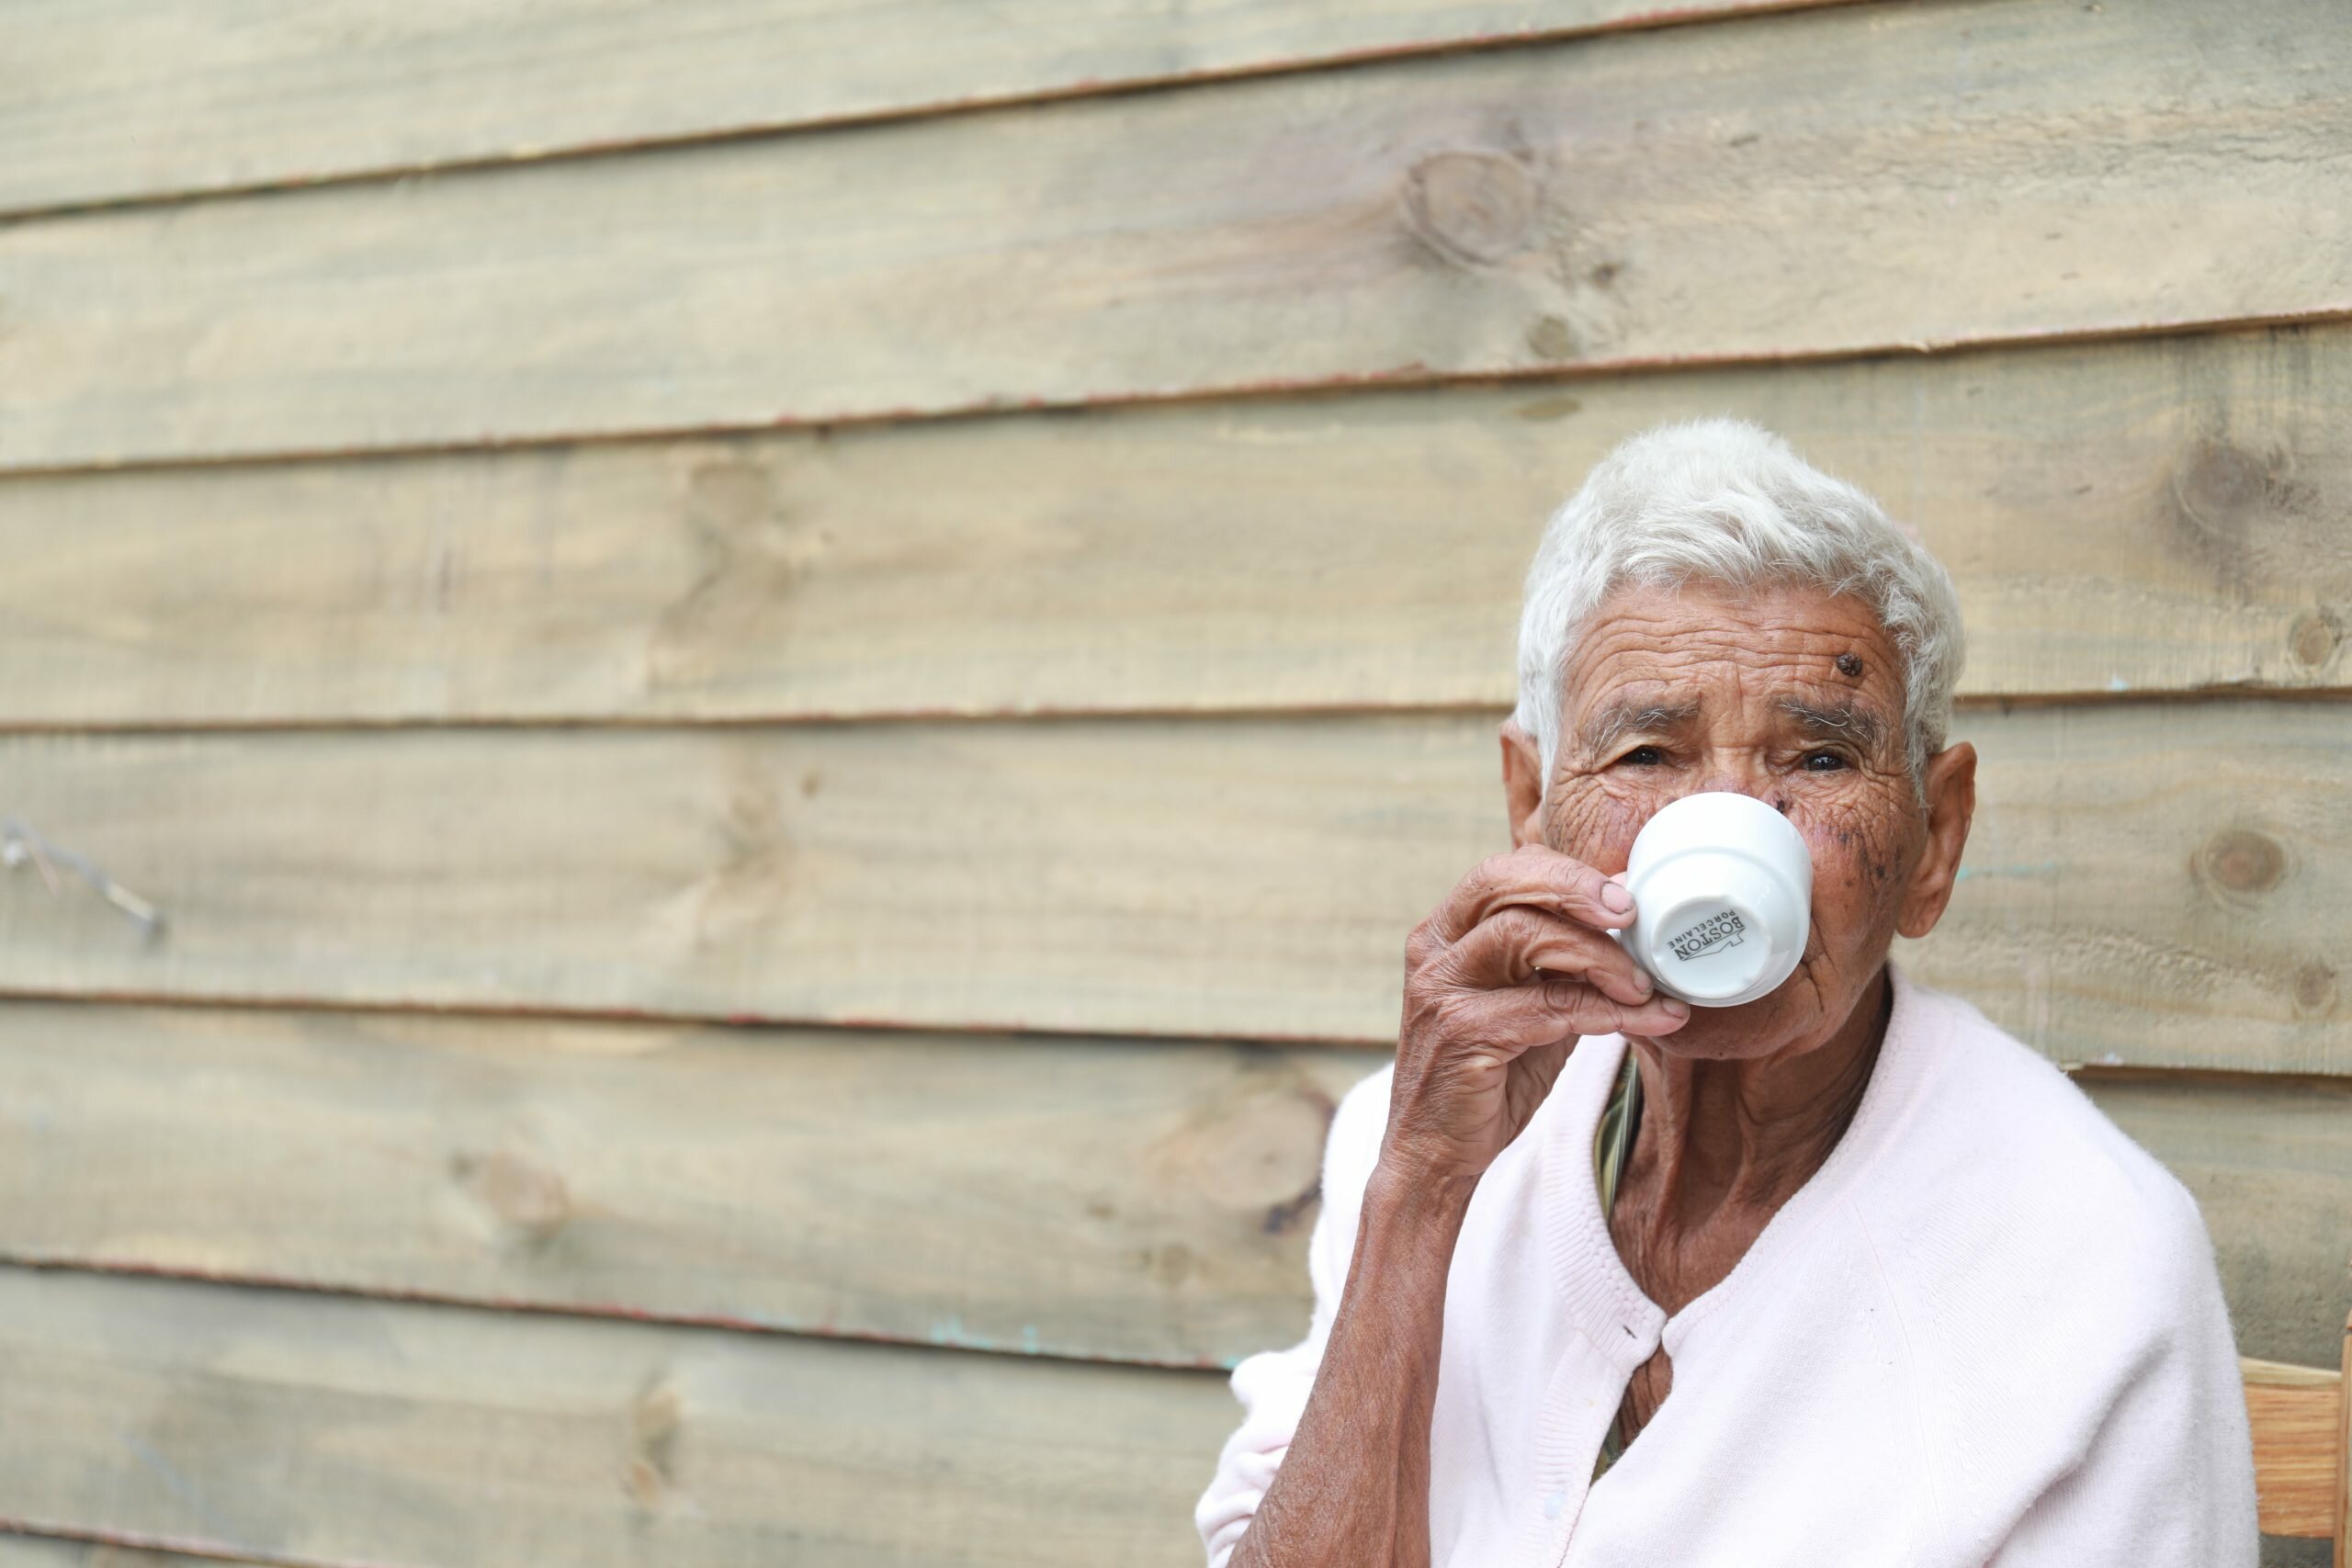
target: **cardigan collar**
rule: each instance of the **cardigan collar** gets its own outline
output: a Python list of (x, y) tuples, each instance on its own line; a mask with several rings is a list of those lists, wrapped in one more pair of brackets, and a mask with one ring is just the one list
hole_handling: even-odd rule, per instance
[(1917, 983), (1892, 955), (1884, 962), (1894, 996), (1886, 1032), (1854, 1117), (1819, 1169), (1781, 1205), (1725, 1278), (1671, 1316), (1645, 1295), (1620, 1258), (1600, 1207), (1590, 1151), (1597, 1125), (1630, 1043), (1622, 1033), (1585, 1037), (1572, 1053), (1546, 1106), (1558, 1110), (1544, 1135), (1539, 1174), (1546, 1248), (1571, 1319), (1606, 1359), (1631, 1371), (1663, 1344), (1671, 1356), (1695, 1325), (1774, 1272), (1889, 1145), (1918, 1105), (1952, 1027), (1941, 993)]

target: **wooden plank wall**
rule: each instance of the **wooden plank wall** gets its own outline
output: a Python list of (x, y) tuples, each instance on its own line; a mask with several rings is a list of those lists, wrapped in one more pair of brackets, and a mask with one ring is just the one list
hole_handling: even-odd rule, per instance
[(1718, 410), (1758, 416), (1917, 523), (1960, 579), (1973, 640), (1960, 724), (1986, 761), (1966, 877), (1944, 928), (1903, 955), (2058, 1060), (2205, 1205), (2246, 1355), (2324, 1365), (2352, 1296), (2352, 36), (2340, 1), (1701, 5), (1657, 17), (1625, 0), (848, 6), (841, 0), (167, 6), (34, 0), (0, 20), (0, 810), (163, 908), (150, 930), (51, 861), (0, 881), (0, 1563), (1080, 1565), (1195, 1562), (1189, 1510), (1236, 1416), (1224, 1370), (1302, 1331), (1320, 1145), (1336, 1098), (1385, 1058), (1404, 931), (1504, 830), (1494, 766), (1521, 572), (1545, 513), (1617, 437), (1661, 419)]

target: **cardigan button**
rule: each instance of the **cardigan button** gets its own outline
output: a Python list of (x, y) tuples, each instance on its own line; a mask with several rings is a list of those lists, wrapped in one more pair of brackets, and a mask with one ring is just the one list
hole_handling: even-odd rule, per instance
[(1565, 1489), (1556, 1489), (1544, 1499), (1544, 1516), (1548, 1519), (1555, 1519), (1564, 1507), (1566, 1500)]

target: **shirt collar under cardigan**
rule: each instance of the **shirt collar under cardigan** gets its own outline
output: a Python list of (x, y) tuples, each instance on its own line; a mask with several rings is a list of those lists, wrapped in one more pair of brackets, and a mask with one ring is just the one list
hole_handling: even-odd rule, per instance
[(1885, 962), (1894, 998), (1884, 1037), (1854, 1117), (1823, 1165), (1778, 1211), (1726, 1277), (1670, 1317), (1643, 1292), (1620, 1258), (1601, 1209), (1591, 1154), (1596, 1128), (1630, 1045), (1622, 1032), (1582, 1038), (1538, 1117), (1551, 1122), (1540, 1131), (1546, 1251), (1572, 1321), (1607, 1359), (1631, 1371), (1662, 1345), (1671, 1357), (1693, 1327), (1766, 1280), (1894, 1141), (1919, 1107), (1953, 1028), (1942, 994), (1918, 985), (1891, 955)]

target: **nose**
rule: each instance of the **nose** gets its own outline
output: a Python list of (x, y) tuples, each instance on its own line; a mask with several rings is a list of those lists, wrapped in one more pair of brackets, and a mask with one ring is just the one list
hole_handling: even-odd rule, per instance
[(1726, 761), (1709, 769), (1689, 793), (1724, 792), (1747, 795), (1770, 806), (1785, 817), (1790, 811), (1788, 800), (1775, 783), (1767, 773), (1759, 758), (1748, 752), (1745, 765), (1735, 765)]
[(1772, 803), (1774, 787), (1759, 755), (1754, 752), (1743, 752), (1739, 761), (1721, 761), (1704, 773), (1691, 793), (1718, 792), (1746, 794)]
[(1770, 806), (1785, 818), (1790, 816), (1790, 803), (1784, 794), (1768, 779), (1734, 772), (1718, 772), (1711, 774), (1690, 793), (1719, 792), (1748, 795)]

